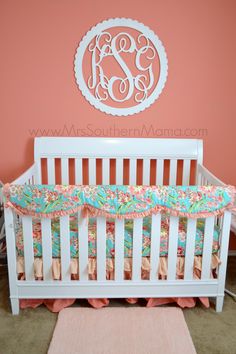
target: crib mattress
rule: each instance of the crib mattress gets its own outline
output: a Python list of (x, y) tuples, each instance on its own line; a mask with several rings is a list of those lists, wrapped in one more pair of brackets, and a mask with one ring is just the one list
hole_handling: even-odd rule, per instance
[[(70, 246), (71, 258), (77, 258), (79, 255), (78, 228), (78, 221), (76, 216), (72, 215), (70, 218)], [(115, 253), (115, 224), (114, 219), (108, 219), (106, 226), (106, 254), (107, 258), (113, 258)], [(143, 220), (143, 231), (142, 252), (142, 256), (146, 257), (150, 256), (151, 230), (151, 218), (146, 216)], [(56, 258), (60, 258), (60, 229), (59, 218), (52, 219), (52, 256)], [(42, 247), (41, 224), (38, 219), (33, 219), (33, 235), (34, 257), (42, 257)], [(90, 217), (88, 227), (88, 253), (89, 257), (96, 257), (96, 219)], [(168, 256), (168, 251), (169, 219), (162, 216), (161, 228), (160, 256)], [(124, 257), (132, 257), (133, 220), (125, 220)], [(185, 218), (180, 218), (178, 237), (178, 256), (185, 256), (186, 241), (187, 219)], [(204, 240), (204, 219), (198, 219), (197, 224), (195, 244), (195, 256), (202, 255), (202, 252)], [(16, 235), (16, 244), (18, 256), (24, 256), (23, 237), (22, 226), (19, 226)], [(215, 226), (213, 240), (212, 253), (216, 253), (219, 248), (219, 237), (220, 231), (218, 226)]]

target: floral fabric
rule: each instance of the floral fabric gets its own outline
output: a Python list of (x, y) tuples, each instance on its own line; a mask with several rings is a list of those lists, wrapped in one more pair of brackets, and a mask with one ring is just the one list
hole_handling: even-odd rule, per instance
[(96, 186), (80, 185), (5, 185), (4, 189), (5, 201), (6, 207), (13, 207), (19, 214), (48, 217), (52, 217), (71, 214), (80, 209), (87, 208), (92, 214), (124, 218), (132, 218), (150, 215), (154, 212), (165, 211), (173, 215), (197, 217), (205, 217), (222, 213), (225, 209), (233, 207), (234, 201), (235, 191), (234, 187), (227, 186), (134, 186), (100, 185)]
[[(74, 215), (70, 217), (70, 244), (71, 258), (77, 258), (79, 253), (78, 242), (78, 222), (77, 217)], [(106, 254), (107, 258), (113, 258), (115, 253), (115, 225), (114, 220), (109, 219), (106, 224)], [(143, 229), (142, 252), (143, 257), (150, 257), (151, 230), (151, 218), (146, 216), (143, 220)], [(160, 256), (168, 256), (169, 218), (162, 215), (161, 229)], [(55, 218), (52, 223), (52, 255), (55, 259), (60, 257), (60, 231), (59, 218)], [(125, 229), (124, 252), (125, 257), (132, 257), (133, 224), (133, 220), (125, 220)], [(178, 248), (177, 252), (178, 256), (185, 256), (186, 241), (187, 218), (180, 218), (178, 237)], [(42, 248), (41, 225), (39, 221), (34, 220), (33, 227), (33, 234), (34, 256), (37, 257), (42, 257)], [(88, 233), (89, 253), (89, 257), (96, 257), (96, 219), (92, 218), (89, 221)], [(204, 219), (198, 219), (197, 224), (195, 246), (195, 256), (201, 255), (204, 241)], [(23, 238), (22, 228), (20, 227), (17, 233), (17, 249), (19, 257), (24, 255)], [(219, 245), (218, 243), (220, 230), (217, 226), (215, 226), (213, 238), (213, 243), (212, 252), (214, 253), (218, 251)]]

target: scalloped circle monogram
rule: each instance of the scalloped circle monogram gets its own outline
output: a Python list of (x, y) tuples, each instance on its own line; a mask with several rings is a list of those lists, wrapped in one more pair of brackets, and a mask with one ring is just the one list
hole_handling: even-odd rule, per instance
[(74, 66), (76, 81), (82, 93), (91, 105), (103, 112), (116, 116), (125, 116), (134, 114), (142, 111), (147, 108), (158, 98), (164, 87), (167, 78), (168, 66), (166, 53), (162, 43), (154, 32), (144, 25), (134, 20), (121, 18), (107, 20), (95, 26), (85, 35), (77, 49)]

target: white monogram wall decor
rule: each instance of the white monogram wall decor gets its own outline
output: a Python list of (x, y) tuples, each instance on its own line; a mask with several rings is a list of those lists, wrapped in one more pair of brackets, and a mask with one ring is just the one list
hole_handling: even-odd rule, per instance
[(85, 35), (77, 49), (74, 66), (76, 81), (85, 98), (95, 107), (103, 112), (113, 115), (122, 116), (131, 115), (140, 112), (147, 108), (158, 98), (164, 87), (167, 78), (168, 66), (167, 58), (165, 50), (161, 42), (155, 33), (143, 24), (131, 19), (121, 18), (116, 18), (104, 21), (95, 26)]

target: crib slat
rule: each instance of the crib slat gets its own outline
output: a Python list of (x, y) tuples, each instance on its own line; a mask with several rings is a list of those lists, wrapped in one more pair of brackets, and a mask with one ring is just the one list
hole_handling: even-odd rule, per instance
[(68, 158), (62, 158), (61, 161), (61, 176), (62, 184), (69, 184), (69, 180), (68, 167)]
[(220, 295), (223, 295), (224, 291), (225, 283), (226, 271), (228, 254), (229, 238), (230, 233), (231, 217), (232, 217), (231, 212), (227, 211), (225, 211), (223, 217), (223, 218), (220, 247), (220, 255), (221, 264), (219, 265), (218, 274), (218, 278), (219, 284), (218, 291)]
[(177, 168), (177, 159), (171, 159), (170, 162), (170, 166), (169, 183), (171, 185), (176, 185)]
[(150, 159), (144, 159), (143, 162), (143, 184), (146, 185), (150, 185)]
[(161, 224), (161, 214), (154, 214), (152, 215), (151, 228), (151, 254), (150, 252), (151, 259), (150, 263), (151, 265), (150, 276), (150, 280), (156, 280), (157, 278), (157, 274), (159, 261), (160, 247)]
[(133, 159), (133, 158), (128, 161), (130, 161), (129, 164), (129, 184), (132, 185), (136, 185), (137, 181), (137, 159)]
[(82, 159), (80, 158), (76, 158), (75, 161), (75, 183), (77, 184), (81, 184), (83, 183), (82, 176)]
[(205, 219), (204, 241), (203, 247), (202, 260), (202, 267), (201, 280), (205, 280), (209, 279), (211, 270), (212, 247), (213, 240), (214, 220), (214, 216), (212, 216)]
[(102, 183), (105, 185), (109, 185), (110, 183), (110, 160), (108, 158), (104, 158), (103, 160), (102, 158)]
[(47, 158), (47, 166), (48, 180), (48, 184), (55, 184), (55, 159), (53, 158)]
[(164, 169), (164, 160), (162, 159), (158, 159), (156, 165), (156, 184), (159, 185), (163, 185), (163, 181)]
[(196, 233), (196, 229), (197, 219), (191, 219), (189, 218), (187, 222), (187, 228), (186, 243), (185, 258), (184, 275), (184, 279), (187, 280), (192, 280), (193, 278), (193, 267), (194, 261), (195, 245)]
[(98, 281), (102, 281), (106, 280), (106, 218), (104, 217), (97, 217), (97, 279)]
[(43, 279), (46, 280), (52, 280), (52, 241), (51, 224), (51, 220), (47, 218), (42, 218), (41, 220), (42, 240), (43, 262)]
[(94, 158), (89, 158), (89, 184), (92, 185), (96, 185), (96, 159)]
[(119, 185), (123, 185), (123, 159), (119, 158), (117, 159), (116, 160), (116, 184)]
[(35, 183), (40, 184), (42, 183), (42, 172), (41, 159), (38, 159), (38, 161), (36, 163), (37, 168), (36, 166), (37, 172), (35, 178)]
[(190, 175), (190, 168), (191, 160), (184, 160), (183, 163), (183, 171), (182, 184), (185, 186), (189, 185)]
[(88, 280), (88, 223), (87, 218), (81, 216), (81, 212), (78, 212), (78, 228), (79, 248), (79, 279), (82, 281)]
[(174, 216), (170, 216), (169, 238), (168, 253), (168, 272), (167, 279), (170, 280), (175, 280), (176, 278), (176, 272), (177, 258), (177, 254), (178, 234), (178, 228), (179, 218)]
[(115, 221), (115, 280), (120, 281), (124, 280), (124, 219), (121, 220), (117, 219)]
[(14, 227), (13, 210), (10, 208), (5, 208), (4, 211), (5, 227), (6, 233), (7, 255), (8, 270), (9, 286), (10, 293), (11, 299), (11, 303), (12, 313), (15, 314), (19, 314), (18, 294), (17, 277), (17, 273), (16, 250), (16, 237)]
[(142, 255), (142, 235), (143, 219), (141, 218), (136, 218), (138, 219), (134, 219), (133, 228), (133, 253), (132, 272), (132, 279), (136, 281), (140, 280), (141, 279), (141, 275)]
[(25, 272), (26, 281), (27, 280), (35, 280), (34, 273), (34, 263), (33, 242), (33, 238), (32, 221), (32, 217), (30, 216), (23, 216), (22, 219), (23, 232), (24, 252)]
[(67, 215), (65, 216), (60, 217), (60, 234), (61, 254), (61, 276), (62, 280), (66, 280), (66, 281), (70, 280), (71, 276), (70, 271), (70, 229), (69, 216)]

